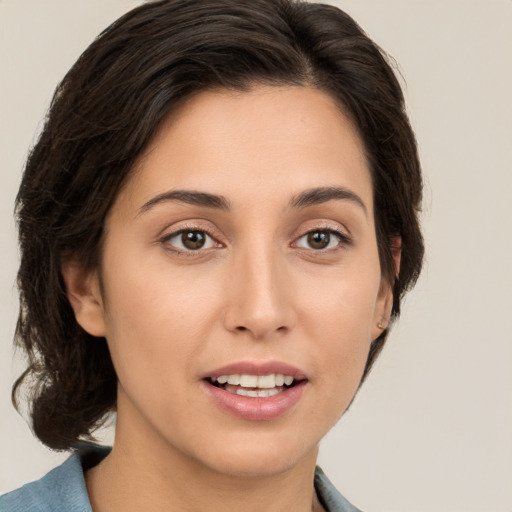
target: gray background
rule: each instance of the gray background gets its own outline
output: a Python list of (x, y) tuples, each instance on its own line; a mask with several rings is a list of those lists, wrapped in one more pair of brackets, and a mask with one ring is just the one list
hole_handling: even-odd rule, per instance
[[(409, 110), (418, 138), (426, 179), (426, 194), (423, 220), (429, 257), (418, 286), (406, 301), (402, 317), (376, 367), (353, 406), (322, 444), (320, 464), (345, 495), (365, 511), (420, 512), (512, 512), (512, 216), (510, 212), (512, 193), (512, 6), (511, 0), (341, 0), (335, 3), (353, 15), (373, 38), (397, 60), (405, 80)], [(129, 0), (0, 0), (0, 333), (0, 494), (39, 476), (66, 456), (50, 452), (34, 439), (24, 421), (14, 411), (10, 403), (10, 385), (23, 366), (13, 356), (11, 341), (16, 319), (17, 300), (14, 285), (17, 255), (12, 209), (27, 149), (35, 140), (55, 85), (96, 34), (122, 13), (141, 2)]]

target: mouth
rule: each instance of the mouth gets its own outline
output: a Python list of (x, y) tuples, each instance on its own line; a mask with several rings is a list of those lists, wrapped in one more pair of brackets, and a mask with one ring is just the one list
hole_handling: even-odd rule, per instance
[(215, 387), (236, 395), (253, 398), (267, 398), (275, 396), (289, 389), (294, 387), (305, 379), (297, 379), (293, 376), (279, 373), (273, 373), (265, 375), (241, 374), (230, 374), (220, 375), (216, 377), (209, 377), (206, 379), (209, 384)]
[(306, 392), (309, 379), (302, 371), (286, 363), (277, 361), (239, 361), (215, 370), (203, 376), (204, 389), (222, 411), (244, 420), (257, 421), (267, 421), (274, 420), (294, 410)]

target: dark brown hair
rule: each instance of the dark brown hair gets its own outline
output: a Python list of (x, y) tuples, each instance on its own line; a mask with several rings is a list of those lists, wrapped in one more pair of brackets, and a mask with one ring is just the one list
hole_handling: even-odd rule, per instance
[[(13, 387), (14, 403), (23, 380), (28, 382), (33, 430), (42, 442), (54, 449), (69, 449), (81, 438), (87, 438), (115, 407), (117, 380), (105, 339), (93, 338), (78, 325), (67, 297), (61, 273), (62, 260), (72, 257), (86, 269), (95, 269), (100, 263), (104, 222), (108, 212), (135, 163), (165, 117), (182, 102), (201, 91), (214, 88), (245, 90), (256, 84), (310, 86), (329, 93), (351, 117), (362, 138), (371, 170), (374, 190), (376, 232), (382, 272), (394, 285), (393, 318), (399, 314), (401, 296), (413, 285), (419, 273), (423, 255), (423, 245), (417, 217), (421, 199), (422, 182), (414, 135), (407, 120), (401, 88), (384, 54), (347, 14), (332, 6), (289, 0), (165, 0), (143, 4), (116, 21), (93, 42), (57, 87), (41, 136), (29, 155), (17, 199), (17, 213), (21, 259), (18, 278), (21, 305), (15, 340), (28, 354), (29, 366)], [(395, 279), (391, 245), (395, 235), (401, 235), (402, 253), (400, 273)], [(365, 376), (383, 346), (387, 331), (372, 343)]]

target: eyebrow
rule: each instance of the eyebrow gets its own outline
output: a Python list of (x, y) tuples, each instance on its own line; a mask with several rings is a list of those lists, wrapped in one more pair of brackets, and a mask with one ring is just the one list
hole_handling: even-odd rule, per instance
[(291, 199), (290, 204), (291, 208), (303, 208), (324, 203), (333, 200), (346, 200), (351, 201), (360, 206), (366, 215), (368, 214), (366, 206), (362, 199), (356, 194), (350, 190), (343, 187), (318, 187), (303, 192)]
[(206, 207), (215, 209), (228, 210), (230, 209), (230, 203), (225, 197), (208, 193), (195, 191), (183, 190), (173, 190), (157, 195), (142, 205), (139, 210), (139, 213), (146, 212), (158, 204), (170, 201), (178, 201), (193, 205)]
[[(139, 213), (144, 213), (160, 203), (172, 201), (178, 201), (193, 205), (222, 210), (230, 210), (231, 206), (230, 201), (223, 196), (204, 192), (185, 190), (173, 190), (157, 195), (142, 205), (139, 210)], [(361, 198), (356, 194), (350, 190), (343, 187), (318, 187), (307, 190), (292, 198), (289, 204), (290, 207), (299, 209), (324, 203), (333, 200), (348, 200), (353, 202), (360, 206), (367, 216), (367, 209)]]

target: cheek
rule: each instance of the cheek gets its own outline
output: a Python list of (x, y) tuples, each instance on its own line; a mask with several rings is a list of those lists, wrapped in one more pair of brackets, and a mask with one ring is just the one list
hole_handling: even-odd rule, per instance
[[(143, 374), (148, 373), (155, 379), (160, 375), (167, 375), (176, 368), (185, 369), (201, 346), (201, 341), (207, 337), (215, 317), (217, 294), (213, 293), (215, 283), (196, 271), (194, 276), (188, 271), (172, 272), (169, 264), (163, 265), (158, 261), (144, 264), (136, 258), (136, 252), (132, 252), (132, 259), (117, 260), (117, 265), (110, 265), (109, 279), (105, 284), (107, 338), (120, 381), (125, 372), (130, 379), (136, 378), (137, 373)], [(109, 259), (107, 254), (104, 259), (107, 264), (115, 259), (113, 254)]]
[(314, 276), (304, 281), (302, 289), (296, 291), (296, 295), (303, 298), (299, 313), (309, 319), (307, 326), (311, 329), (311, 335), (315, 330), (320, 330), (330, 338), (334, 336), (357, 349), (362, 341), (370, 342), (371, 334), (378, 298), (380, 283), (380, 268), (377, 260), (364, 265), (344, 266), (324, 276)]
[(315, 337), (318, 341), (319, 350), (322, 354), (323, 375), (330, 380), (332, 385), (340, 386), (351, 395), (351, 389), (355, 392), (359, 384), (366, 362), (371, 342), (371, 332), (373, 313), (373, 304), (363, 301), (359, 301), (353, 296), (342, 296), (339, 301), (332, 301), (322, 317), (322, 321), (318, 323), (320, 331)]
[(358, 267), (340, 269), (338, 278), (325, 279), (321, 283), (316, 279), (317, 286), (299, 292), (298, 296), (305, 296), (309, 299), (302, 304), (301, 316), (304, 320), (302, 328), (307, 329), (307, 338), (314, 341), (315, 374), (322, 383), (323, 394), (317, 398), (324, 404), (324, 413), (336, 421), (350, 403), (359, 386), (367, 359), (371, 341), (380, 282), (380, 268), (376, 259), (370, 264)]

